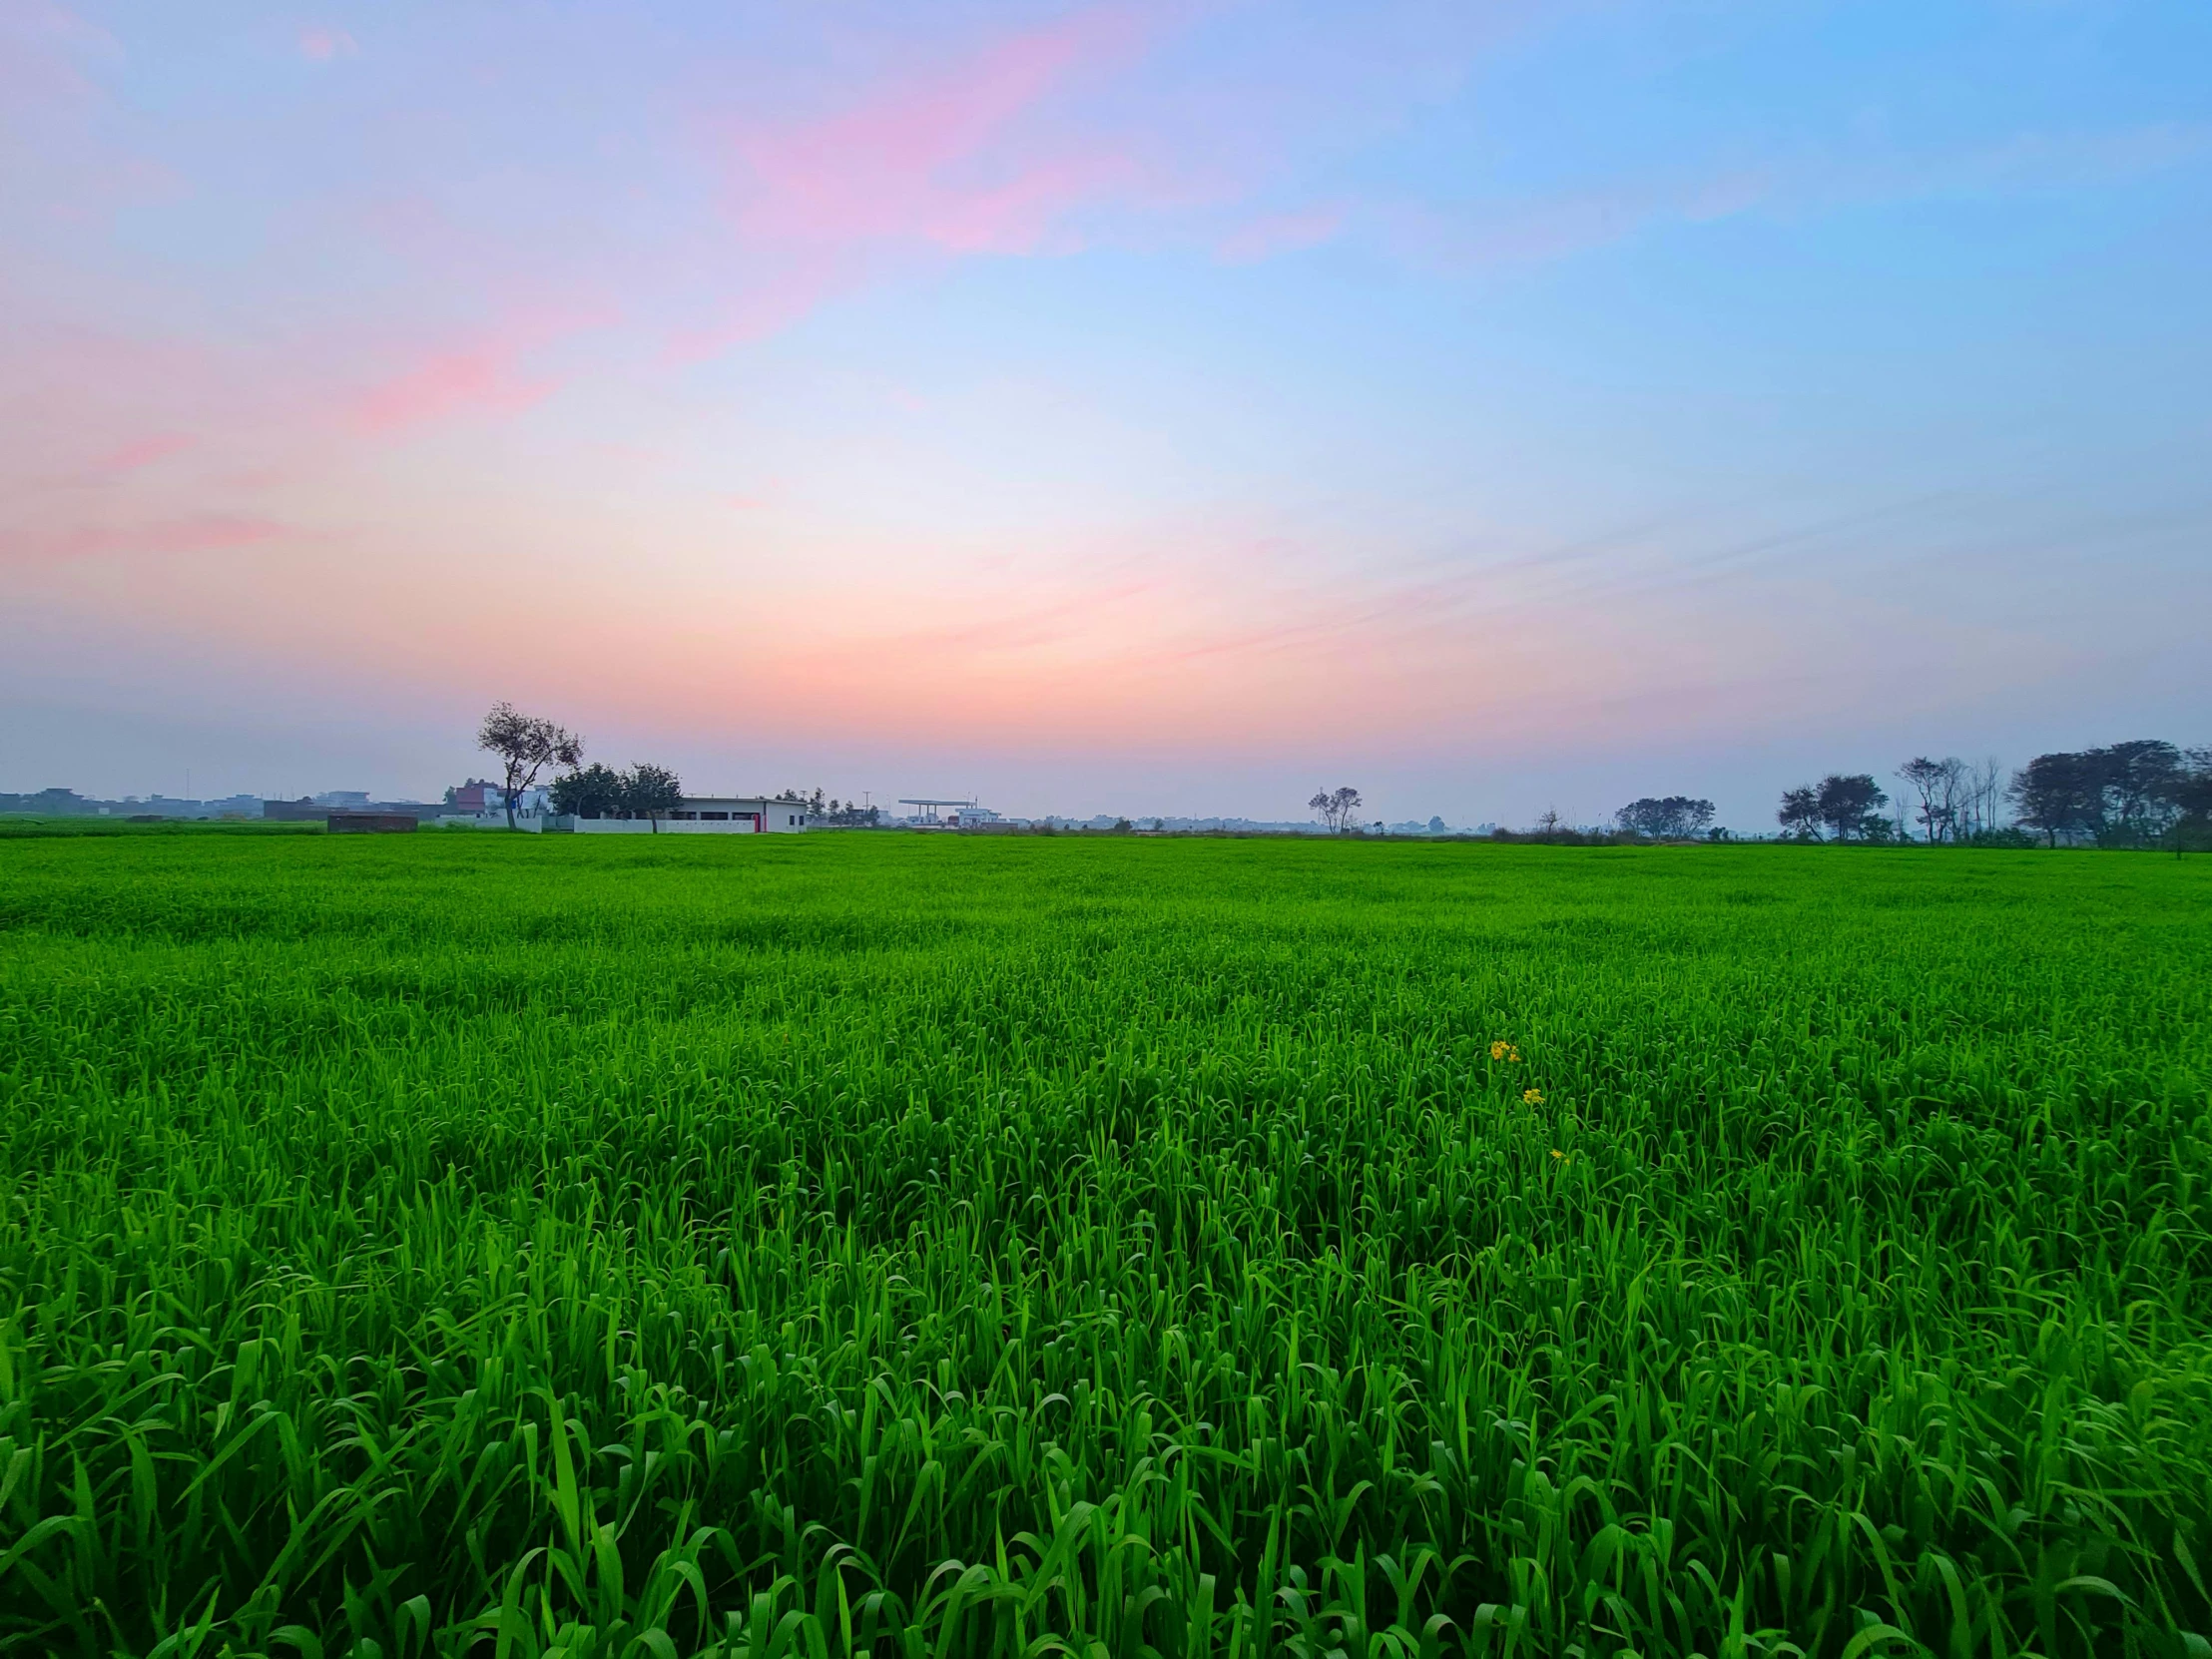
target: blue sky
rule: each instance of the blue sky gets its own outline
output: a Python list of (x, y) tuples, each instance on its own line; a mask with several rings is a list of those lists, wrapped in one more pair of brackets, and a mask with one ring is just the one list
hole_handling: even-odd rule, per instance
[(0, 788), (161, 789), (430, 793), (470, 771), (473, 717), (504, 696), (582, 728), (601, 759), (661, 759), (704, 787), (982, 794), (1008, 811), (1299, 814), (1315, 786), (1353, 781), (1385, 817), (1597, 819), (1636, 794), (1694, 792), (1755, 829), (1784, 785), (1930, 752), (2002, 757), (2143, 735), (2212, 740), (2204, 618), (2212, 613), (2212, 9), (2185, 3), (1266, 5), (654, 6), (134, 7), (0, 1)]

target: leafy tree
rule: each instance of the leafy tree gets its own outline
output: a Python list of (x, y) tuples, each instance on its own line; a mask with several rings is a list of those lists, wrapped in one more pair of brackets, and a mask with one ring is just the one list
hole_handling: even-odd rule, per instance
[(622, 809), (626, 817), (649, 819), (656, 833), (661, 816), (676, 811), (681, 804), (682, 792), (679, 778), (671, 770), (641, 762), (620, 778), (620, 797)]
[(523, 792), (530, 788), (548, 765), (573, 769), (581, 762), (584, 740), (546, 719), (525, 715), (503, 700), (487, 712), (478, 734), (479, 747), (497, 756), (503, 764), (502, 788), (510, 830), (515, 827), (516, 804)]
[(551, 789), (551, 801), (555, 813), (589, 819), (612, 817), (621, 812), (624, 804), (624, 777), (603, 765), (595, 763), (556, 780)]
[(1355, 816), (1363, 806), (1360, 791), (1344, 786), (1333, 792), (1318, 792), (1308, 803), (1309, 807), (1320, 814), (1326, 827), (1333, 832), (1342, 833), (1348, 831), (1357, 822)]
[(1807, 786), (1785, 791), (1776, 819), (1783, 829), (1799, 839), (1819, 840), (1821, 821), (1818, 792), (1813, 786)]
[(2177, 856), (2189, 845), (2201, 847), (2212, 839), (2212, 747), (2188, 751), (2182, 765), (2165, 786), (2165, 802), (2176, 816), (2170, 831)]
[(1691, 838), (1701, 834), (1711, 826), (1715, 810), (1710, 801), (1679, 796), (1664, 798), (1641, 798), (1615, 813), (1616, 826), (1626, 832), (1654, 838)]
[(2190, 793), (2203, 769), (2202, 752), (2183, 753), (2163, 740), (2136, 740), (2075, 753), (2061, 752), (2037, 756), (2013, 776), (2008, 793), (2022, 824), (2040, 832), (2048, 846), (2063, 840), (2138, 847), (2158, 843), (2189, 812)]
[(2104, 813), (2102, 787), (2096, 765), (2084, 754), (2055, 753), (2037, 756), (2014, 775), (2007, 793), (2022, 825), (2042, 832), (2048, 845), (2054, 847), (2061, 836), (2071, 839), (2094, 837), (2103, 828)]
[(2175, 815), (2170, 803), (2171, 792), (2184, 774), (2183, 758), (2173, 744), (2158, 740), (2136, 740), (2089, 752), (2096, 761), (2112, 830), (2126, 843), (2140, 845), (2153, 843), (2172, 823)]
[(1871, 775), (1829, 775), (1819, 786), (1816, 801), (1817, 819), (1842, 841), (1885, 837), (1886, 825), (1879, 811), (1889, 800)]

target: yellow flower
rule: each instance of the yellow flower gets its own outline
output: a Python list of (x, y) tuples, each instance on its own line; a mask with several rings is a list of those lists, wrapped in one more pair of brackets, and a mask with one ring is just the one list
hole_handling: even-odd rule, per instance
[(1496, 1040), (1489, 1046), (1492, 1060), (1508, 1060), (1516, 1062), (1521, 1058), (1517, 1046), (1503, 1040)]
[(1551, 1149), (1550, 1156), (1555, 1160), (1564, 1161), (1565, 1155), (1557, 1149)]
[(1539, 1089), (1532, 1088), (1524, 1090), (1522, 1097), (1523, 1103), (1529, 1105), (1538, 1105), (1542, 1103), (1544, 1097)]

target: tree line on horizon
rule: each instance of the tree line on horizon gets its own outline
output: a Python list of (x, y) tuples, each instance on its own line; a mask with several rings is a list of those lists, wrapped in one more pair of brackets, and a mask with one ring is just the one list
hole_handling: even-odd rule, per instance
[(2083, 751), (2039, 755), (2006, 779), (1996, 759), (1972, 765), (1955, 757), (1915, 757), (1895, 770), (1902, 788), (1896, 803), (1871, 774), (1838, 774), (1784, 792), (1776, 818), (1787, 838), (1811, 841), (1900, 842), (1917, 839), (1926, 844), (2083, 846), (2135, 848), (2194, 845), (2212, 838), (2212, 748), (2183, 749), (2162, 740), (2136, 740)]
[[(2000, 762), (1917, 756), (1895, 769), (1902, 791), (1895, 803), (1871, 773), (1835, 774), (1783, 792), (1776, 819), (1787, 839), (1871, 843), (1919, 840), (1927, 844), (2144, 847), (2212, 844), (2212, 746), (2183, 749), (2163, 740), (2142, 739), (2082, 751), (2041, 754), (2005, 779)], [(488, 712), (478, 733), (479, 747), (502, 760), (502, 790), (511, 829), (518, 800), (550, 766), (566, 769), (550, 789), (555, 812), (590, 818), (623, 815), (657, 822), (680, 805), (682, 786), (673, 770), (643, 762), (621, 773), (600, 764), (583, 766), (584, 739), (544, 718), (525, 715), (503, 700)], [(1637, 839), (1720, 838), (1713, 803), (1700, 797), (1642, 797), (1614, 813), (1615, 833)], [(1346, 787), (1317, 793), (1308, 804), (1337, 834), (1361, 831), (1362, 792)], [(832, 823), (874, 824), (879, 812), (830, 801), (818, 790), (783, 792)], [(1589, 831), (1568, 830), (1550, 811), (1533, 837), (1589, 839)]]

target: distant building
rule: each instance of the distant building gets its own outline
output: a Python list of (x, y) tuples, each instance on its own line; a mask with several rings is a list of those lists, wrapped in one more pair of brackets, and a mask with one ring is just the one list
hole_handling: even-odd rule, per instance
[[(804, 801), (772, 798), (724, 798), (683, 796), (677, 809), (658, 820), (658, 833), (737, 833), (796, 832), (819, 826), (822, 822)], [(657, 826), (650, 820), (547, 814), (530, 827), (556, 832), (615, 833), (653, 833)], [(492, 824), (504, 824), (504, 814), (487, 815)]]
[[(432, 816), (466, 816), (485, 813), (498, 813), (504, 818), (506, 807), (505, 791), (501, 784), (488, 780), (471, 779), (461, 786), (446, 788), (443, 805)], [(517, 814), (550, 812), (550, 786), (534, 785), (519, 792), (515, 804)]]
[(462, 785), (448, 788), (445, 793), (445, 805), (454, 811), (466, 813), (483, 812), (502, 805), (502, 788), (494, 781), (471, 778)]
[(340, 790), (324, 792), (313, 797), (313, 803), (326, 809), (347, 810), (366, 809), (370, 799), (367, 791)]
[(75, 816), (95, 814), (100, 810), (98, 804), (81, 797), (72, 790), (53, 788), (34, 793), (0, 797), (0, 811), (46, 816)]

